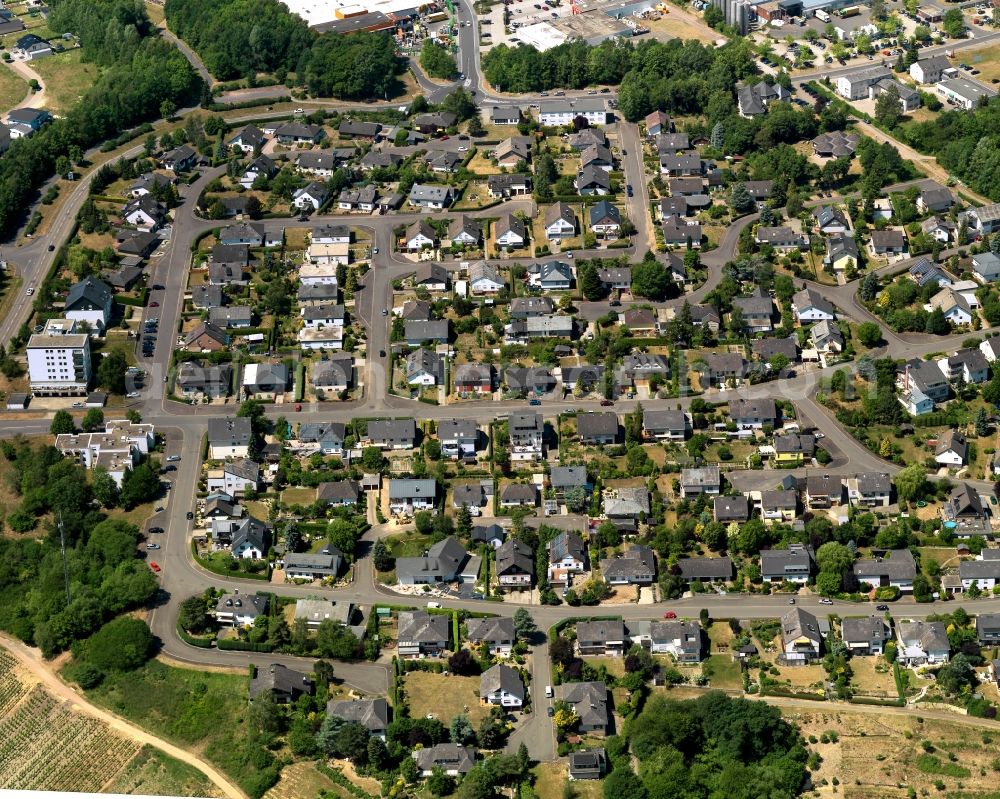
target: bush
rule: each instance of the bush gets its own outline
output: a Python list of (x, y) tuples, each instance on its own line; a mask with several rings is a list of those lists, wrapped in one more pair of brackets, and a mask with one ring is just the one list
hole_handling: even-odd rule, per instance
[(85, 646), (85, 660), (97, 668), (107, 671), (128, 671), (133, 670), (144, 664), (151, 654), (153, 645), (153, 637), (146, 622), (130, 617), (119, 617), (104, 625), (87, 640)]

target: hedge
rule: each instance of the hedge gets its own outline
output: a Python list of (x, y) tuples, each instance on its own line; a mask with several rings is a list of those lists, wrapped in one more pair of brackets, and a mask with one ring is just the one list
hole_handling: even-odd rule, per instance
[(211, 648), (214, 639), (210, 638), (196, 637), (189, 634), (182, 626), (178, 619), (176, 626), (177, 632), (182, 641), (189, 645), (201, 648)]
[(874, 697), (853, 697), (849, 699), (849, 703), (854, 704), (882, 706), (901, 707), (905, 705), (905, 700), (901, 698), (893, 699), (895, 700), (872, 698)]
[(217, 645), (218, 649), (223, 650), (246, 651), (250, 652), (271, 653), (274, 645), (261, 643), (252, 643), (234, 639), (223, 639), (218, 641)]
[(805, 692), (799, 692), (766, 686), (762, 686), (760, 692), (762, 696), (769, 696), (818, 701), (826, 701), (826, 696)]

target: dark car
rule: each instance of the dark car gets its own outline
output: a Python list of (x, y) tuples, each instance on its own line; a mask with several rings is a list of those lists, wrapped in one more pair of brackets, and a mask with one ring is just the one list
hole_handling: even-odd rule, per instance
[(632, 184), (627, 184), (626, 188), (627, 194), (629, 198), (633, 197), (634, 193)]
[(164, 528), (157, 526), (148, 528), (148, 532), (153, 534), (162, 533), (164, 532)]
[(555, 714), (555, 710), (553, 706), (548, 706), (547, 709), (547, 715), (552, 718)]
[(609, 301), (609, 306), (612, 307), (618, 307), (622, 304), (619, 300), (615, 299)]
[(47, 248), (49, 252), (53, 252), (55, 250), (55, 246), (51, 244)]
[(537, 406), (541, 405), (541, 400), (536, 398), (535, 398), (528, 400), (528, 404), (531, 406)]
[(384, 350), (380, 350), (379, 353), (379, 357), (386, 357), (386, 351)]
[(186, 518), (187, 520), (191, 520), (194, 518), (194, 514), (191, 510), (186, 513)]
[(885, 604), (881, 604), (881, 605), (876, 606), (876, 610), (880, 611), (885, 612), (889, 610), (889, 606)]
[(605, 407), (614, 405), (614, 401), (609, 399), (606, 399), (601, 401), (600, 405)]
[(164, 286), (160, 284), (153, 284), (155, 285), (151, 286), (151, 290), (165, 290)]

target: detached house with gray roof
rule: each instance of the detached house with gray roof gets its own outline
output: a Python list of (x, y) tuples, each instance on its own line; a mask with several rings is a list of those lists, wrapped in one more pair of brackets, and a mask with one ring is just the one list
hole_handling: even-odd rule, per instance
[(866, 583), (876, 587), (894, 587), (904, 592), (911, 592), (916, 574), (916, 564), (912, 554), (908, 549), (890, 550), (877, 558), (864, 558), (855, 562), (853, 566), (854, 575), (859, 583)]
[(438, 654), (448, 648), (450, 637), (450, 615), (431, 615), (424, 611), (403, 611), (398, 614), (397, 644), (399, 655), (405, 658), (412, 658)]
[(526, 696), (526, 689), (519, 673), (516, 669), (504, 664), (496, 664), (482, 674), (480, 682), (480, 700), (486, 704), (499, 706), (505, 708), (520, 709), (524, 703)]
[(623, 655), (629, 644), (629, 638), (622, 620), (597, 620), (595, 621), (580, 621), (576, 624), (577, 642), (577, 649), (581, 655)]
[(601, 572), (605, 581), (611, 585), (651, 585), (656, 578), (656, 561), (654, 553), (649, 547), (638, 545), (632, 545), (622, 555), (600, 561)]
[(881, 615), (873, 614), (869, 616), (853, 617), (847, 617), (842, 620), (842, 639), (853, 656), (866, 655), (881, 655), (884, 651), (885, 643), (892, 639), (892, 632)]
[(509, 657), (517, 638), (512, 617), (497, 617), (493, 618), (470, 618), (466, 621), (467, 637), (470, 643), (476, 646), (487, 644), (491, 655), (505, 657)]
[(682, 499), (703, 494), (716, 495), (721, 493), (722, 480), (719, 466), (706, 466), (704, 467), (682, 469), (680, 481), (680, 492)]
[(326, 709), (327, 715), (339, 718), (346, 722), (357, 723), (364, 727), (373, 736), (385, 740), (386, 732), (389, 722), (389, 706), (385, 698), (381, 697), (367, 699), (337, 700), (329, 700)]
[(813, 557), (811, 548), (800, 544), (791, 544), (787, 549), (781, 550), (775, 549), (765, 550), (760, 553), (760, 565), (762, 579), (767, 582), (775, 583), (788, 582), (800, 584), (806, 584), (812, 571)]
[(609, 730), (611, 715), (608, 705), (608, 689), (604, 682), (572, 682), (556, 686), (556, 698), (570, 705), (574, 713), (579, 719), (578, 730), (583, 733), (605, 734)]
[(581, 538), (575, 533), (564, 531), (547, 543), (546, 548), (549, 562), (548, 571), (549, 582), (554, 585), (563, 585), (575, 574), (583, 573), (586, 569), (588, 561), (586, 548)]
[[(478, 556), (470, 555), (453, 536), (435, 544), (427, 550), (427, 555), (415, 557), (396, 558), (396, 572), (399, 583), (405, 585), (416, 585), (455, 582), (472, 584), (477, 580), (481, 561)], [(390, 480), (390, 491), (393, 483), (402, 482), (398, 480)], [(433, 481), (411, 481), (404, 482), (427, 482), (433, 484)]]

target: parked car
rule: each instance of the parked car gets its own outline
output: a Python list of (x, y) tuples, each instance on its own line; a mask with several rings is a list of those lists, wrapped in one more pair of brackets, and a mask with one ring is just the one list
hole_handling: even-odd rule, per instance
[(156, 550), (160, 549), (160, 545), (157, 543), (147, 543), (144, 547), (148, 550)]
[(158, 573), (162, 570), (161, 569), (157, 562), (153, 561), (152, 560), (149, 564), (150, 568), (155, 572)]
[(168, 462), (178, 462), (182, 459), (180, 455), (171, 455), (166, 458), (167, 463)]
[(159, 526), (149, 527), (148, 532), (152, 534), (158, 534), (164, 532), (164, 528)]
[(186, 518), (187, 520), (191, 520), (195, 517), (192, 511), (188, 511), (186, 514)]
[(677, 618), (677, 614), (673, 611), (667, 611), (666, 613), (665, 611), (663, 618), (666, 619), (675, 619)]
[(541, 400), (536, 398), (533, 398), (529, 400), (528, 404), (531, 406), (537, 406), (541, 405)]

